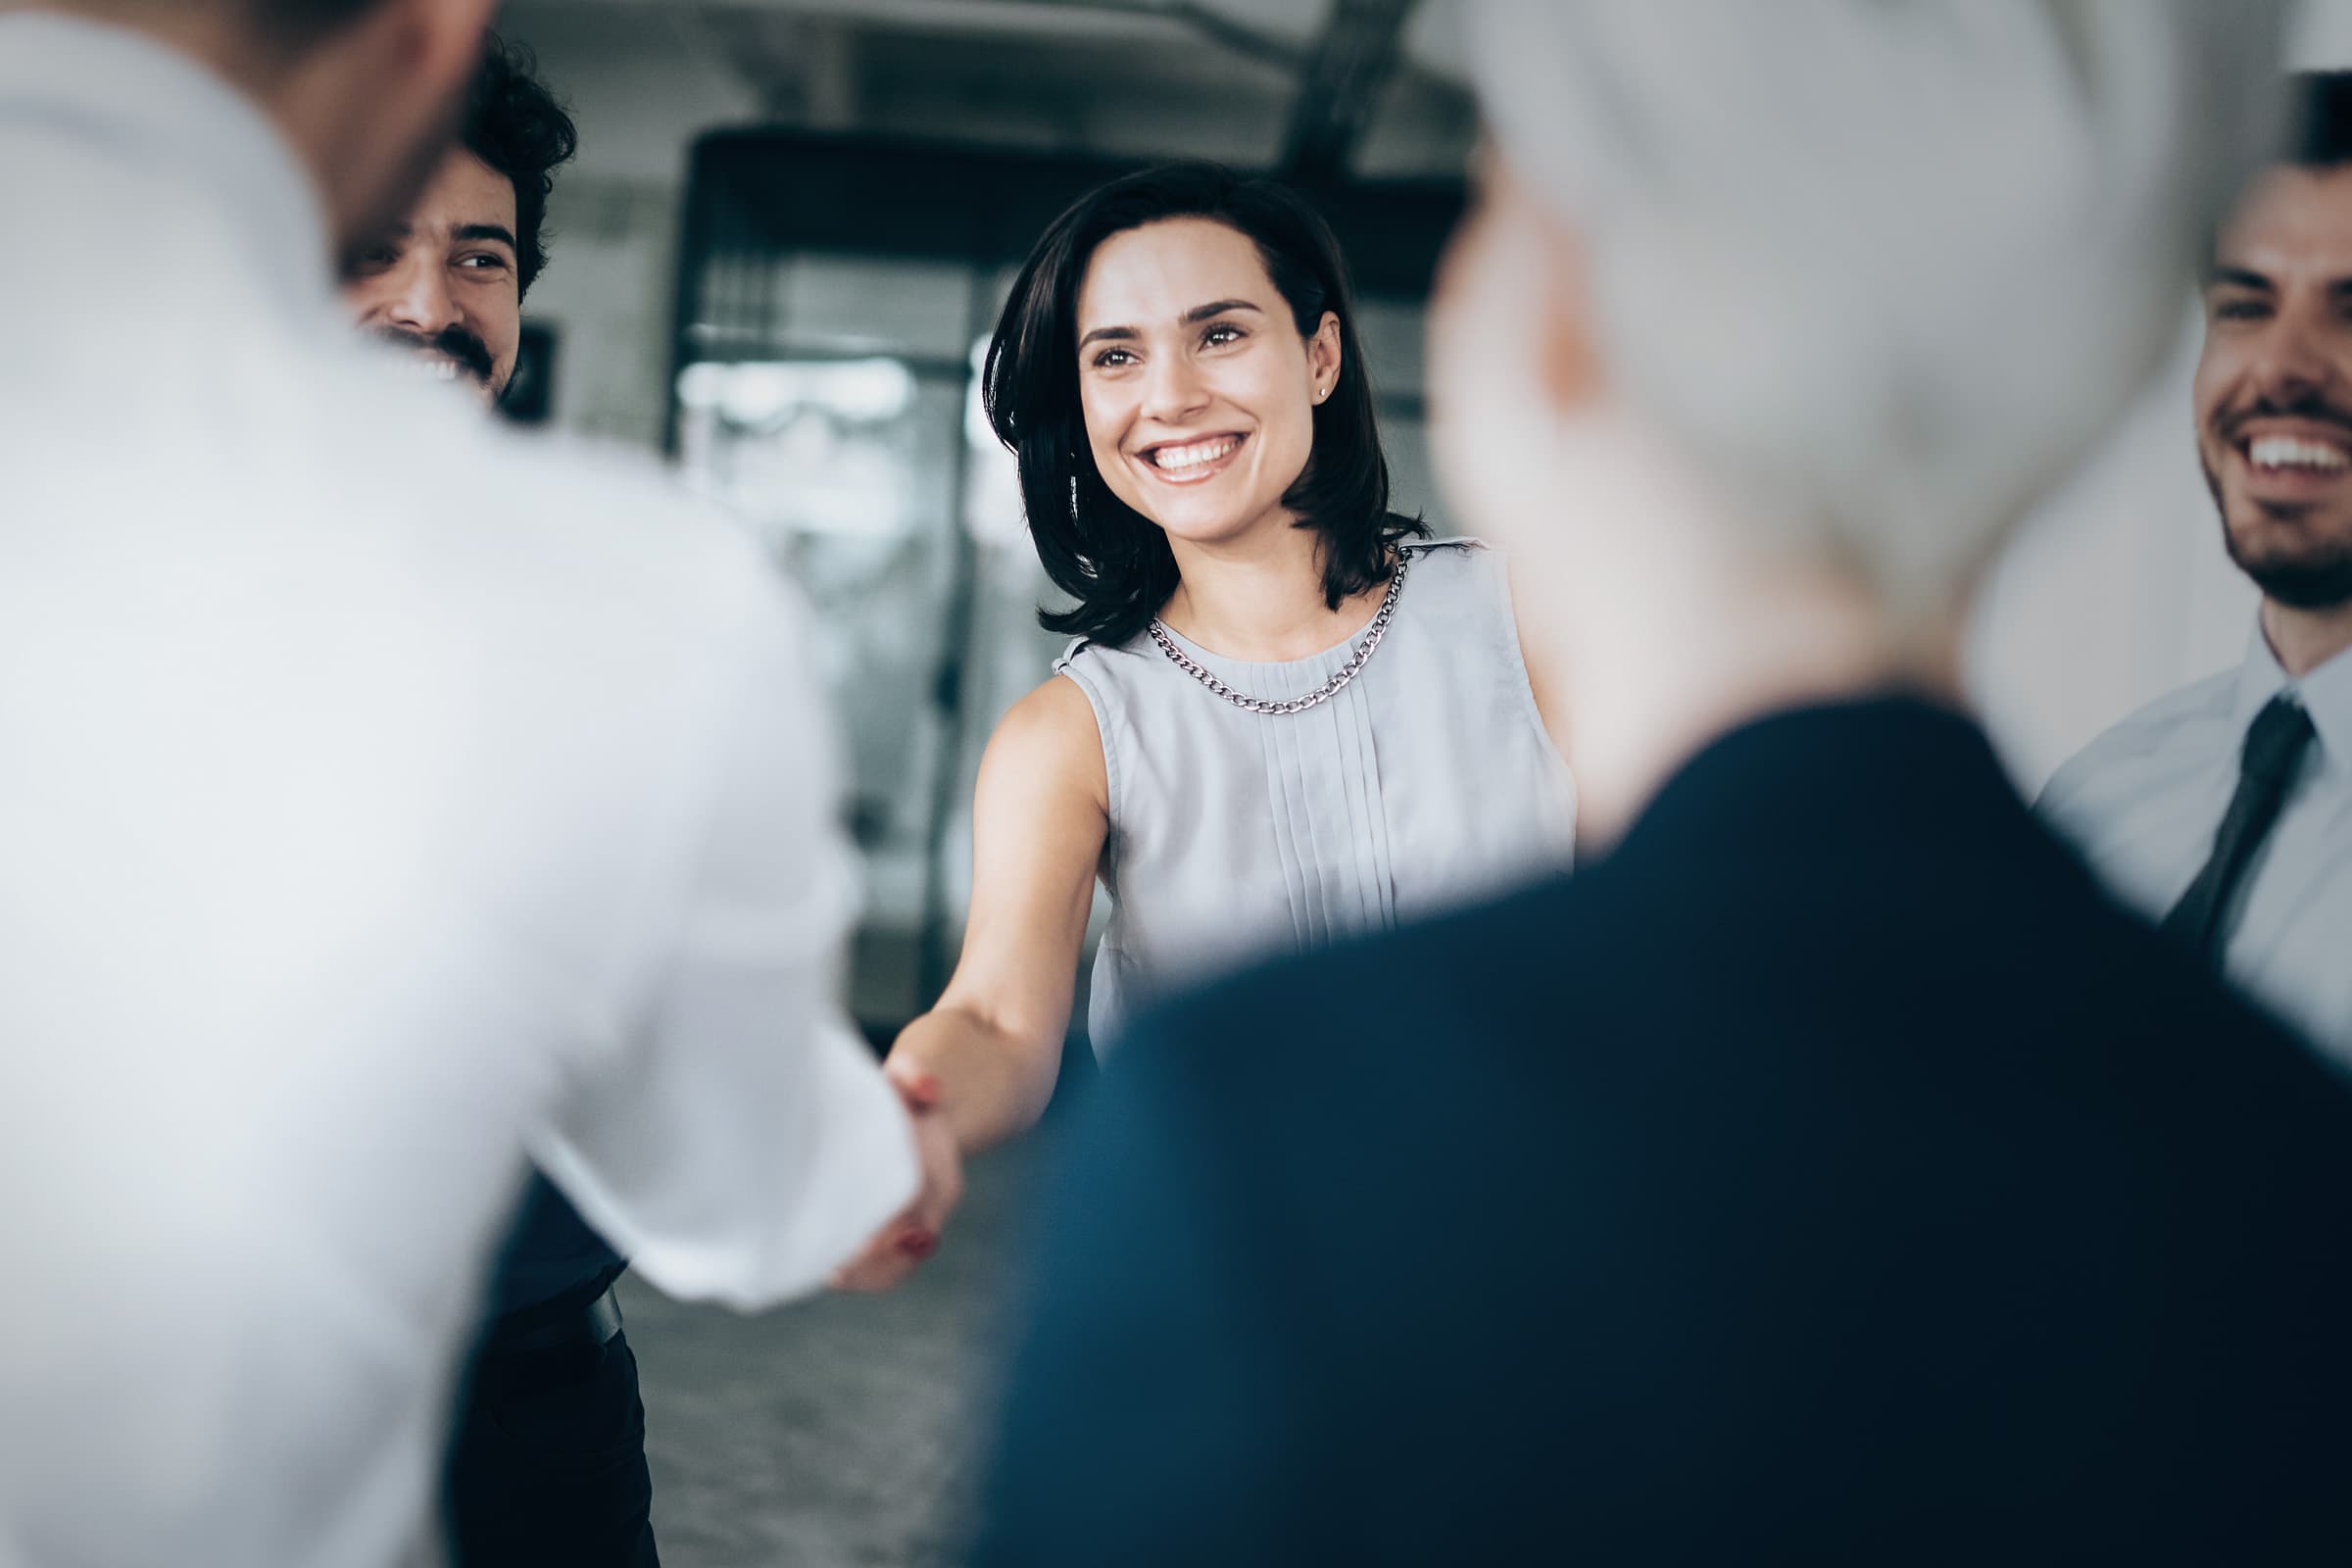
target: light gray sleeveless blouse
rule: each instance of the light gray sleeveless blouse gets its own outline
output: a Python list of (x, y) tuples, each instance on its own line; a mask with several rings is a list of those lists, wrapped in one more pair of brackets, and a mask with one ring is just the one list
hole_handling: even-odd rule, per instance
[[(1077, 641), (1054, 667), (1084, 690), (1100, 726), (1109, 788), (1109, 831), (1099, 872), (1113, 909), (1095, 961), (1088, 1024), (1099, 1054), (1126, 1016), (1158, 994), (1246, 962), (1394, 925), (1567, 865), (1575, 799), (1568, 770), (1541, 725), (1521, 654), (1501, 558), (1473, 539), (1408, 545), (1410, 564), (1387, 636), (1353, 682), (1321, 706), (1288, 716), (1250, 714), (1211, 692), (1172, 662), (1145, 633), (1116, 648)], [(1317, 690), (1345, 663), (1357, 637), (1303, 661), (1255, 662), (1226, 659), (1175, 637), (1186, 654), (1240, 693), (1278, 701)]]

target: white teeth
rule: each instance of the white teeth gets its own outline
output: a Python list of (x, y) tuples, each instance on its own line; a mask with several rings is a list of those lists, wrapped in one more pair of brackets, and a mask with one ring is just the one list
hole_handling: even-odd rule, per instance
[(1215, 462), (1230, 454), (1239, 444), (1235, 437), (1221, 437), (1181, 446), (1164, 446), (1152, 450), (1149, 456), (1153, 465), (1164, 471), (1178, 472)]
[(457, 379), (461, 368), (456, 362), (437, 357), (417, 356), (406, 361), (408, 371), (421, 379), (437, 382), (449, 382)]
[(2259, 466), (2275, 468), (2293, 467), (2339, 470), (2352, 466), (2352, 457), (2339, 447), (2283, 436), (2263, 436), (2252, 441), (2248, 448), (2250, 460)]

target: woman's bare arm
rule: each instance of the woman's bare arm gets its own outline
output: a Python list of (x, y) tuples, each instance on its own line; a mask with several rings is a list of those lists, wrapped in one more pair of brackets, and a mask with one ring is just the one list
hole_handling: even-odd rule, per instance
[(1107, 831), (1107, 778), (1092, 705), (1074, 682), (1056, 676), (1016, 704), (1000, 723), (984, 755), (975, 795), (973, 886), (961, 957), (940, 1002), (902, 1030), (884, 1066), (915, 1117), (926, 1154), (925, 1189), (834, 1280), (842, 1288), (879, 1292), (898, 1285), (932, 1252), (961, 1194), (960, 1158), (1026, 1131), (1042, 1114), (1055, 1084), (1099, 862)]
[(974, 800), (972, 892), (960, 960), (937, 1004), (903, 1030), (887, 1062), (893, 1077), (924, 1076), (936, 1085), (940, 1106), (967, 1154), (1027, 1130), (1042, 1113), (1054, 1088), (1098, 866), (1107, 831), (1107, 781), (1102, 746), (1092, 706), (1074, 682), (1057, 676), (1023, 698), (1003, 718), (983, 757)]

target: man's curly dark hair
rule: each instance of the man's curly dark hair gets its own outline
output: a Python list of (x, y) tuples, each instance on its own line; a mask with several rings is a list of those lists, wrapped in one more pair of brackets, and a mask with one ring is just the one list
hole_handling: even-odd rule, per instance
[(569, 114), (536, 75), (536, 59), (526, 47), (509, 44), (492, 33), (469, 95), (461, 135), (466, 147), (486, 165), (512, 181), (516, 199), (518, 286), (525, 295), (548, 263), (544, 222), (556, 170), (577, 153), (577, 129)]

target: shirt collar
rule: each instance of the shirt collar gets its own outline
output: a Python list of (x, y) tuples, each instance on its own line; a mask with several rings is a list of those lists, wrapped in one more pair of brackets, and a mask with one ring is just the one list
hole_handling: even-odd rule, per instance
[[(337, 321), (329, 222), (311, 174), (268, 116), (236, 88), (193, 59), (134, 29), (36, 12), (0, 15), (0, 127), (29, 122), (102, 150), (101, 157), (170, 173), (210, 195), (267, 261), (267, 274), (282, 281), (270, 291), (298, 316)], [(290, 287), (284, 287), (288, 254), (306, 258)]]
[(2352, 650), (2338, 654), (2303, 676), (2297, 684), (2303, 702), (2312, 718), (2329, 765), (2339, 772), (2352, 763)]
[(2295, 681), (2285, 673), (2269, 642), (2258, 612), (2248, 651), (2238, 672), (2231, 710), (2236, 733), (2241, 736), (2264, 706), (2280, 691), (2291, 691), (2309, 714), (2328, 766), (2339, 769), (2352, 764), (2352, 651), (2340, 653)]

